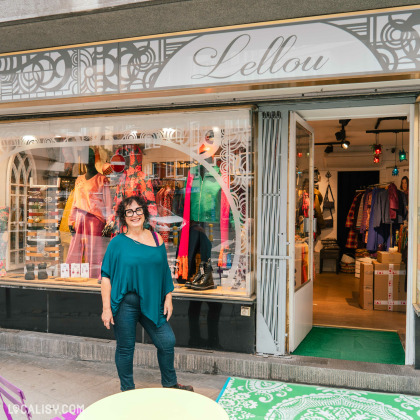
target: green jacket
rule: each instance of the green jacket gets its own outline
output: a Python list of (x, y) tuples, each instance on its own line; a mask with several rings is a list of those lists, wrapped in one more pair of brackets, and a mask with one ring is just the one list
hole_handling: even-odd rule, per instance
[[(198, 222), (215, 223), (220, 223), (220, 211), (221, 187), (216, 179), (207, 171), (202, 179), (199, 167), (193, 167), (190, 171), (194, 176), (191, 193), (191, 208), (190, 219)], [(216, 166), (214, 166), (215, 171), (220, 175), (220, 169)]]

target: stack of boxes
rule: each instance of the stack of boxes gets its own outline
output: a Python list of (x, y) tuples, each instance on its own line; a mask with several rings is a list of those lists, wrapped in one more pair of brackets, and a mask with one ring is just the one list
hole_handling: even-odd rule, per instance
[(377, 260), (372, 263), (368, 262), (361, 262), (360, 269), (359, 304), (363, 309), (404, 312), (406, 307), (406, 270), (405, 266), (401, 261), (401, 254), (396, 252), (392, 253), (379, 251), (377, 254)]

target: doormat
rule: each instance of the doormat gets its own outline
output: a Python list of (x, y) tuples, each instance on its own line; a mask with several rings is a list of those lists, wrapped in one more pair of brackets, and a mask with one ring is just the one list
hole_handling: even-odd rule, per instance
[(362, 330), (342, 328), (318, 327), (313, 327), (312, 329), (298, 347), (292, 354), (296, 355), (327, 358), (345, 360), (376, 363), (403, 365), (405, 364), (405, 353), (397, 332)]
[(228, 414), (230, 420), (248, 419), (259, 420), (290, 420), (297, 419), (308, 420), (313, 419), (346, 420), (355, 419), (366, 420), (370, 419), (393, 420), (401, 419), (408, 420), (420, 418), (420, 397), (395, 394), (376, 393), (359, 390), (338, 389), (261, 380), (236, 378), (232, 377), (227, 380), (217, 400)]

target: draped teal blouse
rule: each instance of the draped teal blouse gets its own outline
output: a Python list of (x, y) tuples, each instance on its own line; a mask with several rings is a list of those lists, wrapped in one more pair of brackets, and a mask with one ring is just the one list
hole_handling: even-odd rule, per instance
[(159, 327), (166, 322), (166, 318), (163, 314), (163, 306), (166, 295), (174, 290), (165, 247), (163, 243), (159, 246), (149, 246), (135, 241), (123, 234), (119, 234), (111, 240), (107, 248), (101, 267), (101, 275), (110, 279), (111, 283), (111, 309), (114, 316), (117, 314), (119, 306), (125, 294), (129, 292), (136, 292), (140, 297), (140, 305), (142, 313)]

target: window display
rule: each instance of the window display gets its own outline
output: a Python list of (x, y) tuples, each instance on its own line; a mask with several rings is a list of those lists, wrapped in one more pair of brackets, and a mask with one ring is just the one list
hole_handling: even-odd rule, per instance
[(160, 233), (165, 244), (176, 292), (190, 294), (250, 296), (253, 292), (253, 234), (254, 160), (251, 131), (251, 113), (248, 109), (206, 112), (160, 113), (99, 117), (3, 124), (0, 128), (1, 155), (0, 175), (5, 182), (0, 195), (1, 236), (0, 249), (0, 281), (72, 287), (99, 287), (101, 263), (110, 239), (125, 232), (115, 213), (118, 204), (126, 197), (137, 195), (145, 198), (151, 215), (149, 228)]

